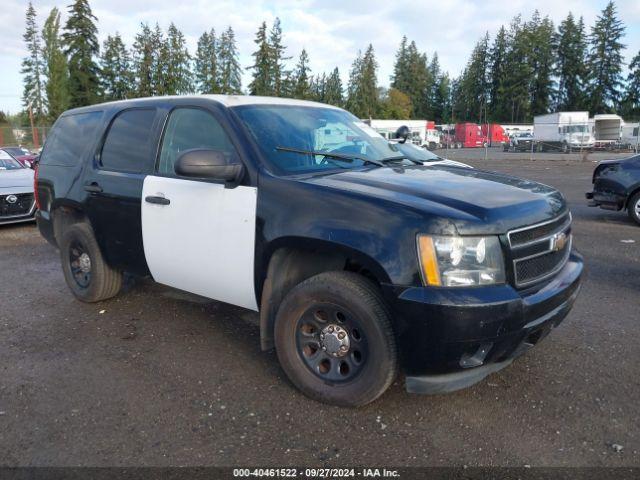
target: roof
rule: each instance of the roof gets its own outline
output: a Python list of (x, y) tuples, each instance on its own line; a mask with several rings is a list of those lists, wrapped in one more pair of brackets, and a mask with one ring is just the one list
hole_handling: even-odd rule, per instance
[(227, 95), (209, 94), (207, 95), (192, 95), (164, 96), (135, 98), (102, 103), (74, 109), (65, 112), (65, 114), (93, 111), (108, 106), (116, 106), (124, 104), (152, 104), (156, 102), (177, 99), (183, 100), (194, 99), (200, 100), (205, 99), (214, 101), (228, 107), (234, 107), (246, 105), (279, 105), (304, 106), (336, 109), (340, 108), (331, 105), (305, 100), (286, 98), (262, 96), (242, 95)]

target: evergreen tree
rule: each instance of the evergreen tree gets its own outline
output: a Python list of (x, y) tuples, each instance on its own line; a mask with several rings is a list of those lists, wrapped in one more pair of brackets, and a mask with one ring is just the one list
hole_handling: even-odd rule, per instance
[(437, 78), (436, 85), (433, 101), (433, 118), (436, 122), (447, 123), (450, 121), (451, 113), (451, 81), (447, 73), (443, 73)]
[(62, 51), (60, 33), (60, 12), (54, 7), (51, 11), (43, 27), (42, 34), (43, 43), (42, 56), (44, 64), (44, 74), (46, 78), (45, 86), (46, 100), (48, 108), (48, 116), (50, 121), (55, 121), (59, 115), (65, 111), (68, 107), (69, 102), (68, 87), (68, 76), (67, 59)]
[(311, 87), (310, 78), (311, 70), (309, 66), (309, 58), (305, 49), (303, 49), (300, 55), (299, 60), (294, 72), (293, 87), (293, 97), (300, 99), (307, 99), (311, 98)]
[(184, 35), (172, 22), (168, 29), (165, 45), (166, 51), (166, 63), (163, 65), (166, 69), (165, 88), (165, 94), (170, 95), (179, 95), (188, 94), (193, 92), (193, 84), (191, 68), (191, 57), (186, 46), (186, 41)]
[(354, 62), (351, 70), (348, 88), (347, 109), (360, 118), (372, 118), (378, 110), (377, 65), (373, 47), (370, 43), (363, 57), (360, 51), (358, 56)]
[(590, 77), (589, 95), (591, 102), (590, 111), (595, 114), (612, 111), (618, 105), (621, 98), (623, 56), (621, 51), (626, 47), (620, 42), (625, 33), (625, 28), (621, 20), (617, 16), (615, 4), (611, 0), (598, 17), (591, 31), (590, 40), (590, 49), (588, 59), (588, 65)]
[(120, 36), (117, 32), (114, 36), (109, 35), (103, 44), (101, 59), (101, 83), (104, 100), (117, 100), (129, 98), (134, 87), (133, 82), (132, 64), (130, 55)]
[[(285, 68), (285, 62), (292, 57), (284, 57), (285, 48), (282, 42), (282, 32), (280, 19), (277, 16), (270, 31), (268, 43), (269, 47), (270, 83), (271, 83), (273, 95), (278, 96), (283, 96), (288, 90), (285, 85), (285, 79), (290, 79), (290, 73)], [(290, 84), (291, 82), (286, 82)]]
[(529, 43), (531, 47), (531, 51), (529, 60), (530, 70), (533, 74), (530, 80), (530, 109), (531, 115), (545, 114), (549, 111), (554, 84), (552, 78), (555, 57), (554, 32), (554, 26), (552, 21), (547, 17), (541, 19), (537, 10), (528, 26)]
[(336, 67), (328, 77), (327, 77), (324, 90), (324, 96), (322, 100), (325, 103), (341, 107), (344, 105), (343, 90), (342, 82), (340, 76), (339, 69)]
[(310, 95), (313, 100), (324, 103), (325, 101), (326, 84), (327, 78), (325, 72), (321, 75), (317, 75), (311, 79), (310, 86)]
[(555, 96), (556, 110), (580, 110), (586, 108), (585, 103), (586, 72), (585, 61), (587, 45), (585, 36), (583, 18), (576, 22), (571, 12), (559, 25), (555, 41), (557, 45), (556, 63), (555, 74), (558, 80), (558, 86)]
[(477, 43), (471, 55), (471, 57), (461, 77), (456, 105), (457, 114), (460, 120), (472, 120), (478, 122), (484, 122), (485, 118), (490, 91), (488, 76), (489, 70), (489, 37), (487, 33), (480, 42)]
[(218, 84), (218, 74), (217, 43), (214, 28), (208, 32), (204, 32), (198, 40), (195, 62), (195, 79), (199, 93), (217, 93), (219, 89)]
[(410, 62), (408, 48), (408, 40), (406, 36), (403, 36), (398, 50), (396, 53), (396, 57), (394, 65), (394, 71), (391, 77), (391, 87), (403, 92), (409, 92), (411, 81)]
[(234, 34), (233, 29), (229, 26), (225, 32), (221, 35), (218, 50), (218, 78), (217, 82), (220, 93), (229, 94), (241, 94), (241, 69), (238, 57), (239, 57)]
[(99, 52), (99, 47), (97, 36), (96, 18), (93, 14), (87, 0), (76, 0), (69, 7), (69, 17), (65, 26), (63, 37), (65, 48), (65, 52), (68, 58), (70, 106), (75, 107), (90, 105), (98, 101), (100, 85), (99, 76), (99, 68), (95, 60)]
[(26, 30), (23, 36), (27, 48), (28, 54), (22, 61), (22, 66), (21, 73), (23, 76), (24, 87), (22, 100), (25, 107), (31, 106), (34, 117), (39, 120), (45, 117), (45, 103), (43, 83), (43, 66), (40, 38), (36, 22), (36, 12), (31, 2), (29, 2), (26, 14)]
[(622, 107), (622, 112), (626, 119), (627, 118), (640, 119), (640, 50), (629, 65), (629, 73), (627, 79), (627, 88)]
[(155, 27), (151, 32), (150, 42), (153, 47), (152, 54), (151, 85), (152, 95), (162, 96), (169, 94), (169, 75), (168, 66), (170, 53), (169, 50), (169, 45), (160, 26), (157, 22)]
[(254, 64), (249, 68), (253, 70), (253, 79), (249, 86), (249, 93), (252, 95), (273, 95), (275, 91), (272, 81), (271, 56), (271, 49), (267, 37), (267, 27), (266, 22), (263, 22), (260, 27), (257, 33), (254, 42), (258, 48), (252, 55), (254, 59)]
[(502, 96), (507, 81), (506, 76), (507, 65), (506, 64), (506, 58), (508, 47), (507, 33), (505, 27), (501, 26), (491, 47), (489, 61), (490, 65), (489, 78), (490, 84), (489, 99), (490, 109), (493, 119), (500, 120), (507, 117), (506, 114), (508, 107)]
[(148, 25), (143, 23), (140, 32), (136, 34), (133, 46), (133, 68), (136, 86), (136, 95), (140, 97), (147, 97), (155, 94), (154, 79), (154, 70), (156, 62), (157, 47), (154, 43), (153, 33)]
[(532, 55), (531, 51), (530, 36), (526, 27), (522, 22), (519, 15), (513, 19), (507, 32), (508, 46), (505, 65), (504, 80), (500, 91), (501, 103), (503, 107), (502, 120), (512, 123), (530, 121), (530, 82), (533, 75), (530, 59)]

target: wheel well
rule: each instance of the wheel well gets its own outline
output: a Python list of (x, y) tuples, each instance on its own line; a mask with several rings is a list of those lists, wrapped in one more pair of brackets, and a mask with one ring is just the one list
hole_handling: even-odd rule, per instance
[(379, 286), (381, 281), (363, 262), (347, 252), (332, 252), (283, 247), (274, 252), (270, 258), (266, 277), (262, 286), (260, 312), (260, 324), (261, 346), (264, 351), (274, 347), (273, 333), (276, 314), (281, 302), (290, 290), (303, 281), (320, 273), (330, 271), (349, 271), (357, 273), (371, 280), (375, 285)]
[(629, 203), (632, 197), (637, 194), (640, 193), (640, 186), (639, 186), (636, 188), (627, 195), (624, 206), (624, 209), (628, 209), (629, 205)]
[(83, 222), (90, 223), (84, 212), (76, 208), (68, 206), (61, 206), (52, 211), (54, 237), (58, 245), (59, 241), (65, 229), (74, 224)]

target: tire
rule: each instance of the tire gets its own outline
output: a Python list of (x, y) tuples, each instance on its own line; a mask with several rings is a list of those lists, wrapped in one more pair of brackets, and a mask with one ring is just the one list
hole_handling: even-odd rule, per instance
[(627, 208), (629, 217), (640, 226), (640, 192), (637, 192), (632, 196), (628, 202), (628, 206)]
[(562, 152), (567, 154), (570, 153), (571, 153), (571, 148), (567, 143), (563, 143), (562, 148)]
[(122, 273), (112, 268), (105, 262), (90, 225), (86, 223), (77, 223), (69, 227), (63, 234), (59, 243), (63, 273), (68, 286), (76, 298), (84, 302), (93, 303), (113, 297), (120, 291), (122, 284)]
[(368, 404), (382, 395), (395, 379), (397, 372), (397, 349), (389, 311), (377, 288), (366, 278), (351, 272), (325, 272), (303, 281), (289, 292), (280, 306), (276, 318), (274, 335), (277, 354), (282, 368), (294, 385), (310, 398), (329, 404), (352, 407)]

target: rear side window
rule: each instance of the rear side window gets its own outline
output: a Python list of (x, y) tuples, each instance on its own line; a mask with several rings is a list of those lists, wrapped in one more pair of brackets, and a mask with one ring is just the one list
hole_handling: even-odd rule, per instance
[(46, 141), (40, 160), (40, 165), (71, 166), (75, 166), (81, 162), (83, 155), (87, 148), (95, 144), (95, 137), (97, 129), (100, 124), (103, 111), (96, 111), (94, 112), (83, 113), (64, 116), (59, 119)]
[(133, 109), (120, 112), (113, 121), (105, 139), (100, 158), (100, 164), (103, 169), (135, 173), (141, 173), (151, 168), (154, 156), (153, 147), (153, 126), (156, 115), (156, 109)]

